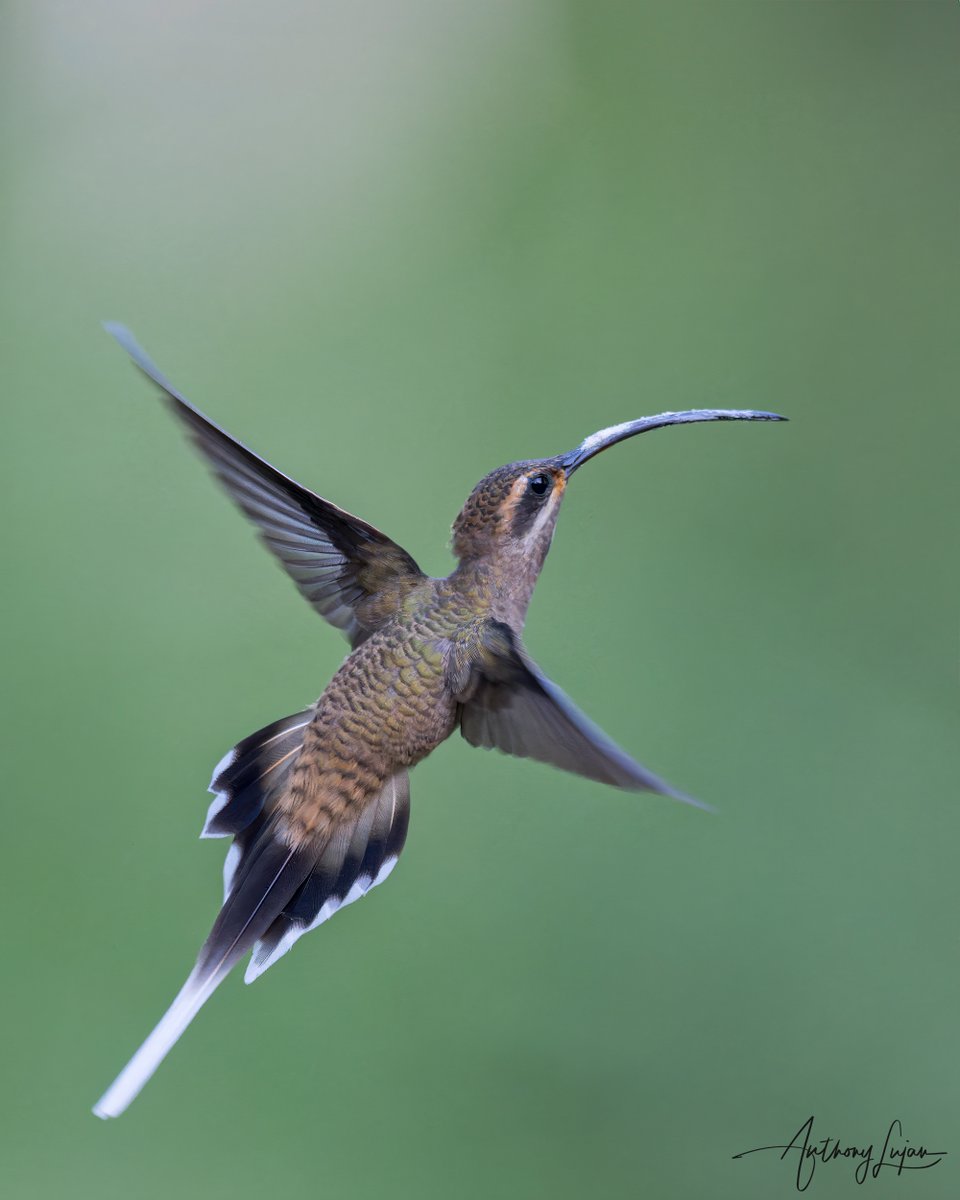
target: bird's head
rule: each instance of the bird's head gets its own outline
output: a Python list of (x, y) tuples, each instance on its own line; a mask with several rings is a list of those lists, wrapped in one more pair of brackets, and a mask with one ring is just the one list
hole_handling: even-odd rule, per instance
[(574, 472), (606, 448), (638, 434), (669, 425), (723, 420), (778, 421), (786, 419), (774, 413), (749, 410), (691, 410), (664, 413), (612, 426), (586, 437), (576, 449), (548, 458), (511, 463), (488, 474), (475, 487), (453, 525), (452, 549), (463, 564), (490, 559), (518, 569), (519, 575), (532, 586), (542, 566), (552, 538), (567, 484)]
[(535, 554), (537, 548), (542, 546), (544, 555), (553, 533), (566, 483), (566, 473), (558, 458), (511, 463), (490, 473), (476, 485), (453, 525), (453, 551), (462, 560), (496, 555), (502, 552)]

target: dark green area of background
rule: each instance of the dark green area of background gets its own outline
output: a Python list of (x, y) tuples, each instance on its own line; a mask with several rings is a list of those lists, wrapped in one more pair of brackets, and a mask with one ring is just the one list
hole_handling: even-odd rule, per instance
[[(812, 1112), (817, 1134), (867, 1144), (900, 1117), (906, 1139), (951, 1152), (935, 1170), (868, 1183), (872, 1197), (948, 1197), (958, 1193), (956, 599), (960, 11), (954, 3), (470, 4), (62, 4), (21, 0), (2, 15), (2, 439), (5, 721), (0, 1191), (15, 1199), (201, 1197), (773, 1197), (792, 1194), (791, 1165), (735, 1152), (788, 1139)], [(563, 450), (597, 427), (666, 408), (761, 406), (788, 413), (790, 425), (675, 428), (617, 448), (575, 479), (526, 629), (531, 653), (589, 713), (649, 766), (720, 809), (716, 817), (449, 743), (415, 772), (409, 845), (391, 882), (339, 916), (249, 990), (234, 978), (215, 997), (129, 1114), (105, 1126), (88, 1109), (177, 989), (217, 908), (222, 845), (197, 842), (210, 766), (243, 734), (314, 699), (345, 647), (301, 602), (97, 322), (125, 320), (190, 397), (287, 472), (389, 531), (433, 574), (448, 571), (447, 527), (474, 481), (501, 461)], [(850, 1165), (820, 1167), (809, 1196), (854, 1196)]]

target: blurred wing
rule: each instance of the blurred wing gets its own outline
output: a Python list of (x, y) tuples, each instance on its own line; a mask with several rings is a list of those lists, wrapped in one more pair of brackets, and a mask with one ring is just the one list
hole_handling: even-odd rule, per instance
[(518, 757), (530, 757), (593, 780), (629, 790), (648, 790), (704, 808), (709, 807), (677, 790), (633, 760), (572, 704), (565, 694), (530, 661), (520, 647), (511, 628), (498, 622), (484, 622), (474, 637), (457, 648), (452, 684), (460, 703), (461, 733), (470, 744), (483, 748), (493, 748)]
[(284, 566), (304, 596), (327, 621), (344, 632), (353, 646), (359, 644), (398, 608), (404, 595), (424, 577), (413, 558), (380, 531), (309, 491), (268, 464), (201, 414), (172, 386), (124, 327), (109, 322), (106, 327), (138, 366), (160, 388), (234, 500), (259, 529), (264, 542)]

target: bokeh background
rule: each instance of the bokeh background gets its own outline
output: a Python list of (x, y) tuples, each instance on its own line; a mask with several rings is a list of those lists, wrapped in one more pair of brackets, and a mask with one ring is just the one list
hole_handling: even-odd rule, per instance
[[(449, 3), (60, 3), (22, 0), (2, 10), (2, 436), (5, 728), (0, 1191), (18, 1198), (234, 1197), (770, 1197), (793, 1194), (793, 1164), (734, 1153), (788, 1139), (814, 1113), (817, 1134), (864, 1145), (900, 1117), (906, 1138), (952, 1155), (933, 1171), (869, 1182), (873, 1196), (948, 1197), (958, 1193), (957, 1011), (957, 453), (960, 10), (954, 3)], [(255, 986), (225, 985), (127, 1116), (103, 1125), (88, 1110), (178, 988), (218, 906), (223, 843), (197, 842), (211, 765), (242, 735), (312, 700), (341, 661), (345, 645), (299, 599), (98, 322), (123, 319), (195, 402), (287, 472), (390, 532), (433, 574), (449, 571), (448, 526), (475, 480), (502, 461), (563, 450), (597, 427), (666, 408), (756, 405), (789, 414), (789, 426), (707, 426), (665, 431), (618, 448), (576, 477), (526, 626), (529, 649), (578, 703), (645, 763), (719, 809), (714, 817), (450, 743), (414, 772), (411, 838), (394, 878), (309, 938)], [(853, 1195), (851, 1167), (820, 1167), (809, 1195)]]

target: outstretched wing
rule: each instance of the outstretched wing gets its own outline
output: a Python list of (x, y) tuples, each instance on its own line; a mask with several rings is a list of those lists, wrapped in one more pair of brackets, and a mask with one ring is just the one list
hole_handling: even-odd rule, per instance
[(529, 757), (597, 781), (628, 790), (648, 790), (704, 808), (710, 807), (676, 790), (627, 755), (593, 723), (527, 657), (510, 627), (500, 622), (484, 621), (456, 645), (450, 683), (460, 704), (461, 733), (470, 744), (483, 748), (493, 748), (518, 757)]
[(201, 414), (173, 387), (123, 326), (108, 322), (105, 326), (145, 374), (158, 385), (234, 500), (258, 527), (265, 543), (286, 569), (306, 599), (329, 623), (342, 630), (355, 647), (395, 612), (407, 592), (425, 577), (411, 556), (380, 531), (311, 492), (272, 467)]

